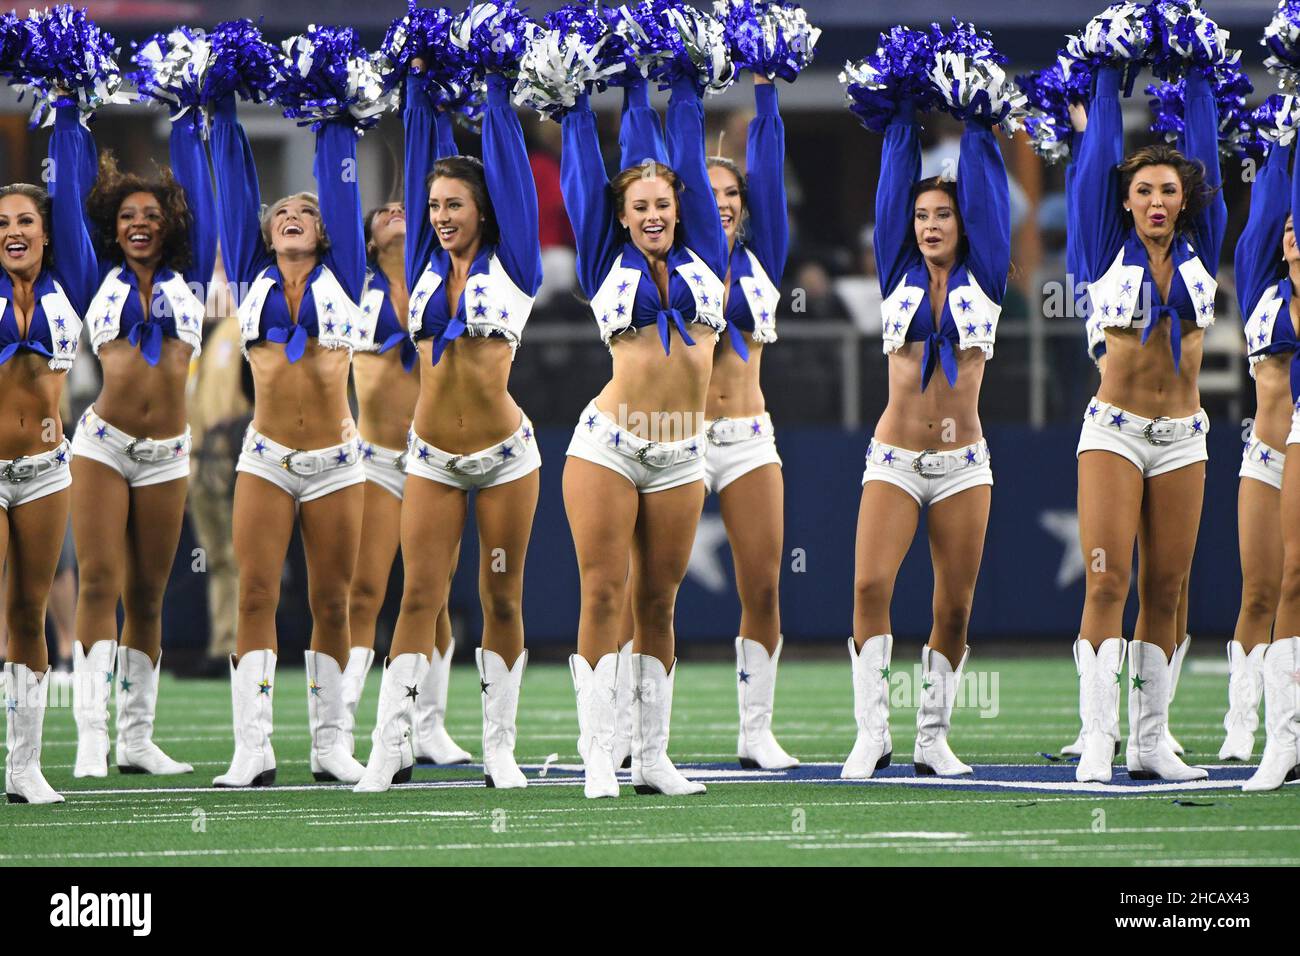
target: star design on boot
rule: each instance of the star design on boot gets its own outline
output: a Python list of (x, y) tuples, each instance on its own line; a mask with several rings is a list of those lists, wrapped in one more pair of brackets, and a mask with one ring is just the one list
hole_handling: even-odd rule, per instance
[(892, 670), (887, 666), (879, 669), (880, 678), (887, 681)]
[(923, 691), (927, 691), (933, 686), (933, 682), (927, 679), (923, 679), (921, 687)]
[(9, 713), (15, 713), (18, 708), (18, 698), (6, 698), (6, 708)]
[(1122, 670), (1115, 672), (1115, 684), (1122, 684)]
[(480, 679), (481, 693), (485, 694), (488, 692), (488, 688), (492, 685), (481, 678)]
[(740, 683), (748, 684), (750, 679), (751, 675), (742, 668), (738, 673)]
[(120, 687), (121, 691), (125, 693), (130, 691), (132, 685), (130, 681), (125, 678), (123, 678), (120, 683)]
[(312, 696), (319, 696), (322, 687), (313, 680), (309, 687), (309, 691)]
[(112, 670), (105, 672), (106, 682), (107, 684), (111, 685), (113, 681), (114, 676)]
[(405, 685), (405, 697), (410, 699), (415, 700), (419, 694), (418, 685)]
[(634, 702), (639, 702), (644, 701), (644, 698), (641, 684), (635, 684), (632, 689), (632, 698)]
[(1132, 678), (1132, 687), (1136, 690), (1141, 691), (1147, 682), (1148, 681), (1135, 674)]
[(263, 678), (263, 680), (257, 685), (259, 694), (263, 694), (269, 696), (272, 688), (272, 684), (267, 678)]

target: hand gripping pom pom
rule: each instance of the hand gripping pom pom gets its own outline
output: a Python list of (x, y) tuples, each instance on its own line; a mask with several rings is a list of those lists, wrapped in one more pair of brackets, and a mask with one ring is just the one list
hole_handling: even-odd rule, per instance
[(624, 71), (610, 76), (610, 86), (624, 86), (638, 77), (647, 78), (662, 63), (672, 55), (664, 20), (660, 15), (670, 4), (670, 0), (643, 0), (639, 3), (604, 9), (603, 16), (613, 33), (604, 51), (613, 60), (621, 60), (625, 65)]
[(520, 62), (518, 78), (514, 90), (515, 105), (536, 109), (542, 116), (558, 120), (574, 106), (579, 95), (605, 88), (611, 76), (624, 72), (628, 64), (620, 57), (610, 57), (604, 52), (614, 34), (606, 20), (590, 9), (567, 7), (548, 16), (543, 29), (536, 34)]
[(684, 3), (657, 4), (662, 39), (667, 45), (668, 56), (656, 62), (647, 74), (665, 86), (683, 77), (691, 79), (699, 91), (716, 94), (726, 90), (735, 80), (736, 68), (731, 58), (722, 21)]
[(777, 0), (714, 0), (714, 14), (723, 24), (732, 59), (737, 69), (745, 69), (773, 80), (779, 78), (792, 83), (801, 71), (811, 64), (821, 30), (809, 24), (806, 12), (797, 4)]
[(445, 7), (423, 8), (418, 6), (416, 0), (409, 0), (407, 14), (391, 23), (376, 55), (380, 64), (385, 88), (397, 88), (405, 79), (413, 59), (420, 58), (424, 61), (426, 74), (434, 81), (445, 83), (458, 81), (462, 78), (463, 70), (452, 54), (450, 38), (454, 17)]
[(377, 61), (360, 45), (352, 28), (311, 26), (305, 32), (284, 41), (284, 75), (272, 90), (273, 98), (283, 109), (284, 115), (316, 130), (326, 121), (343, 121), (354, 127), (359, 133), (375, 125), (382, 114), (395, 105), (395, 92), (384, 89)]
[(1261, 44), (1267, 47), (1269, 54), (1264, 61), (1265, 68), (1277, 77), (1279, 88), (1290, 93), (1300, 90), (1300, 0), (1281, 0), (1261, 40)]
[(887, 34), (881, 34), (876, 52), (860, 61), (847, 63), (838, 80), (846, 86), (846, 101), (849, 108), (869, 131), (884, 133), (901, 104), (908, 101), (920, 109), (928, 109), (936, 94), (929, 77), (934, 62), (933, 39), (929, 33), (897, 25)]
[(1104, 66), (1117, 66), (1126, 73), (1126, 96), (1130, 93), (1138, 72), (1146, 60), (1152, 40), (1150, 20), (1144, 7), (1134, 2), (1111, 3), (1103, 12), (1092, 18), (1080, 33), (1069, 35), (1064, 51), (1059, 55), (1068, 79), (1077, 67), (1092, 70)]

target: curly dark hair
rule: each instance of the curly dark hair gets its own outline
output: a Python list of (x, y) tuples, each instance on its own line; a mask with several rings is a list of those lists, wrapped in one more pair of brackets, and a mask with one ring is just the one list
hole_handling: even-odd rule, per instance
[(168, 167), (157, 167), (157, 179), (149, 180), (135, 174), (121, 172), (111, 151), (106, 149), (100, 153), (98, 175), (86, 202), (88, 216), (95, 229), (95, 240), (104, 258), (122, 264), (125, 256), (117, 240), (117, 217), (123, 201), (133, 193), (142, 192), (154, 195), (162, 208), (164, 227), (161, 243), (161, 264), (176, 271), (191, 265), (192, 255), (189, 233), (192, 217), (182, 188)]
[[(1178, 175), (1182, 185), (1185, 205), (1174, 222), (1177, 232), (1188, 232), (1196, 218), (1206, 207), (1217, 190), (1206, 181), (1206, 172), (1203, 163), (1188, 158), (1172, 146), (1165, 144), (1155, 144), (1143, 147), (1130, 154), (1117, 168), (1121, 182), (1121, 198), (1126, 197), (1137, 173), (1142, 169), (1160, 165), (1172, 167)], [(1131, 212), (1125, 211), (1125, 215), (1131, 220)]]

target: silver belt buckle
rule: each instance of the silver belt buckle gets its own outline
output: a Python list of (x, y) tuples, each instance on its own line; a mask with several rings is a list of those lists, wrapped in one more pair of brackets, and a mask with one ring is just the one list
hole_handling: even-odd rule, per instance
[(36, 463), (25, 456), (19, 456), (6, 464), (0, 474), (6, 481), (13, 483), (21, 483), (35, 478), (37, 471)]
[[(946, 473), (946, 467), (943, 459), (935, 449), (928, 449), (918, 454), (913, 460), (912, 467), (915, 472), (926, 478), (936, 478), (943, 477)], [(933, 458), (937, 459), (931, 464), (927, 464), (926, 458)]]
[(723, 418), (711, 421), (706, 430), (706, 438), (712, 444), (719, 447), (734, 443), (734, 441), (724, 441), (719, 438), (715, 430), (718, 425), (723, 422), (731, 422), (731, 419)]
[(658, 446), (659, 442), (650, 441), (635, 452), (635, 456), (636, 460), (647, 467), (658, 468), (665, 467), (665, 465), (656, 461), (651, 461), (648, 456), (652, 449)]
[(393, 467), (400, 472), (405, 473), (407, 458), (407, 452), (402, 452), (393, 460)]
[[(138, 463), (152, 463), (158, 460), (157, 453), (158, 443), (148, 439), (143, 439), (135, 438), (127, 445), (125, 452), (130, 459)], [(137, 447), (141, 445), (147, 445), (151, 454), (137, 454)]]
[(454, 455), (447, 460), (443, 465), (444, 469), (453, 473), (464, 473), (468, 474), (468, 471), (460, 468), (459, 463), (463, 456), (458, 455)]
[(1146, 424), (1143, 429), (1143, 434), (1146, 440), (1152, 445), (1161, 446), (1172, 444), (1175, 440), (1176, 422), (1164, 416), (1159, 416)]
[(292, 473), (301, 477), (310, 477), (320, 473), (321, 469), (321, 464), (318, 458), (308, 460), (299, 465), (295, 460), (297, 456), (307, 453), (303, 450), (293, 450), (281, 458), (281, 466)]

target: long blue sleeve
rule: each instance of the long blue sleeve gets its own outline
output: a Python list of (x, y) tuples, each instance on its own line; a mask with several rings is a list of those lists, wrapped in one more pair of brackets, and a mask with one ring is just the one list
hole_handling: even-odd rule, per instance
[(962, 138), (956, 187), (959, 207), (968, 239), (967, 267), (986, 294), (995, 302), (1000, 303), (1005, 293), (1010, 261), (1010, 200), (1006, 170), (995, 136), (990, 127), (978, 122), (967, 122)]
[(173, 174), (183, 189), (191, 217), (189, 236), (192, 256), (190, 264), (184, 272), (186, 282), (201, 284), (205, 288), (211, 280), (215, 265), (218, 227), (214, 192), (206, 153), (195, 113), (191, 111), (183, 117), (173, 122), (170, 137), (170, 160)]
[[(1078, 186), (1077, 165), (1074, 161), (1066, 165), (1065, 174), (1066, 224), (1065, 241), (1065, 256), (1067, 275), (1076, 288), (1083, 282), (1090, 281), (1090, 276), (1080, 248), (1077, 212), (1077, 192)], [(1081, 148), (1086, 131), (1075, 131), (1073, 138), (1073, 148), (1076, 154)]]
[(57, 107), (55, 127), (47, 151), (55, 172), (49, 184), (52, 204), (51, 244), (54, 255), (54, 273), (78, 314), (84, 316), (96, 291), (98, 283), (98, 268), (95, 252), (84, 213), (87, 189), (83, 179), (84, 143), (76, 106)]
[(435, 151), (435, 159), (439, 159), (459, 155), (459, 151), (454, 136), (454, 123), (452, 118), (446, 111), (436, 110), (435, 115), (436, 140)]
[(780, 115), (777, 87), (773, 84), (755, 84), (756, 115), (749, 125), (747, 153), (748, 199), (750, 216), (747, 242), (774, 283), (780, 284), (788, 253), (789, 226), (784, 172), (785, 138), (783, 122)]
[(624, 89), (624, 99), (620, 127), (620, 171), (638, 165), (649, 157), (665, 166), (669, 165), (666, 143), (658, 114), (650, 105), (648, 83), (642, 78), (632, 80)]
[(352, 127), (341, 121), (325, 122), (316, 134), (314, 173), (317, 184), (323, 225), (331, 244), (322, 258), (354, 303), (360, 299), (366, 272), (363, 221), (358, 180), (356, 148), (358, 135)]
[(1095, 93), (1089, 106), (1087, 134), (1079, 147), (1076, 162), (1074, 223), (1083, 263), (1090, 278), (1099, 277), (1108, 269), (1124, 242), (1125, 226), (1120, 213), (1121, 204), (1119, 175), (1116, 168), (1123, 158), (1123, 129), (1119, 95), (1120, 72), (1112, 67), (1104, 67), (1097, 73)]
[(538, 204), (536, 188), (519, 118), (510, 104), (508, 83), (504, 77), (496, 73), (488, 75), (488, 102), (483, 121), (483, 158), (487, 187), (499, 228), (500, 237), (497, 254), (507, 274), (520, 289), (531, 296), (535, 296), (542, 283)]
[(405, 136), (404, 159), (404, 203), (406, 214), (405, 262), (408, 288), (413, 290), (437, 245), (436, 234), (429, 217), (427, 179), (435, 159), (435, 149), (440, 140), (438, 128), (440, 120), (427, 94), (427, 78), (424, 74), (409, 73), (408, 77), (403, 116)]
[(1186, 83), (1185, 132), (1188, 158), (1199, 161), (1204, 165), (1207, 184), (1215, 190), (1193, 225), (1197, 251), (1210, 275), (1216, 275), (1227, 221), (1227, 208), (1223, 196), (1218, 144), (1219, 116), (1210, 81), (1203, 76), (1190, 71)]
[(920, 175), (921, 153), (914, 109), (909, 102), (900, 108), (887, 129), (882, 149), (881, 168), (876, 197), (876, 216), (874, 230), (874, 246), (881, 291), (884, 296), (891, 294), (908, 270), (920, 260), (920, 253), (916, 243), (914, 221), (915, 215), (911, 192)]
[(667, 135), (670, 164), (681, 181), (679, 229), (685, 228), (684, 242), (720, 279), (727, 274), (728, 246), (707, 171), (704, 149), (703, 106), (693, 81), (688, 77), (680, 77), (673, 82), (667, 116)]
[(1281, 244), (1289, 206), (1278, 201), (1279, 197), (1291, 193), (1293, 205), (1296, 200), (1295, 183), (1288, 184), (1288, 164), (1292, 151), (1291, 147), (1273, 146), (1252, 187), (1249, 219), (1236, 245), (1234, 267), (1237, 297), (1242, 320), (1247, 321), (1267, 289), (1280, 281), (1287, 271), (1281, 253)]
[(238, 298), (260, 272), (275, 261), (262, 240), (260, 224), (261, 195), (255, 164), (247, 138), (238, 121), (233, 94), (216, 103), (211, 139), (212, 161), (216, 183), (219, 232), (224, 267), (234, 293)]
[(590, 107), (587, 95), (578, 96), (577, 105), (565, 115), (562, 121), (561, 187), (565, 206), (575, 234), (577, 276), (584, 294), (589, 298), (594, 295), (620, 255), (622, 244), (600, 147), (595, 114)]

